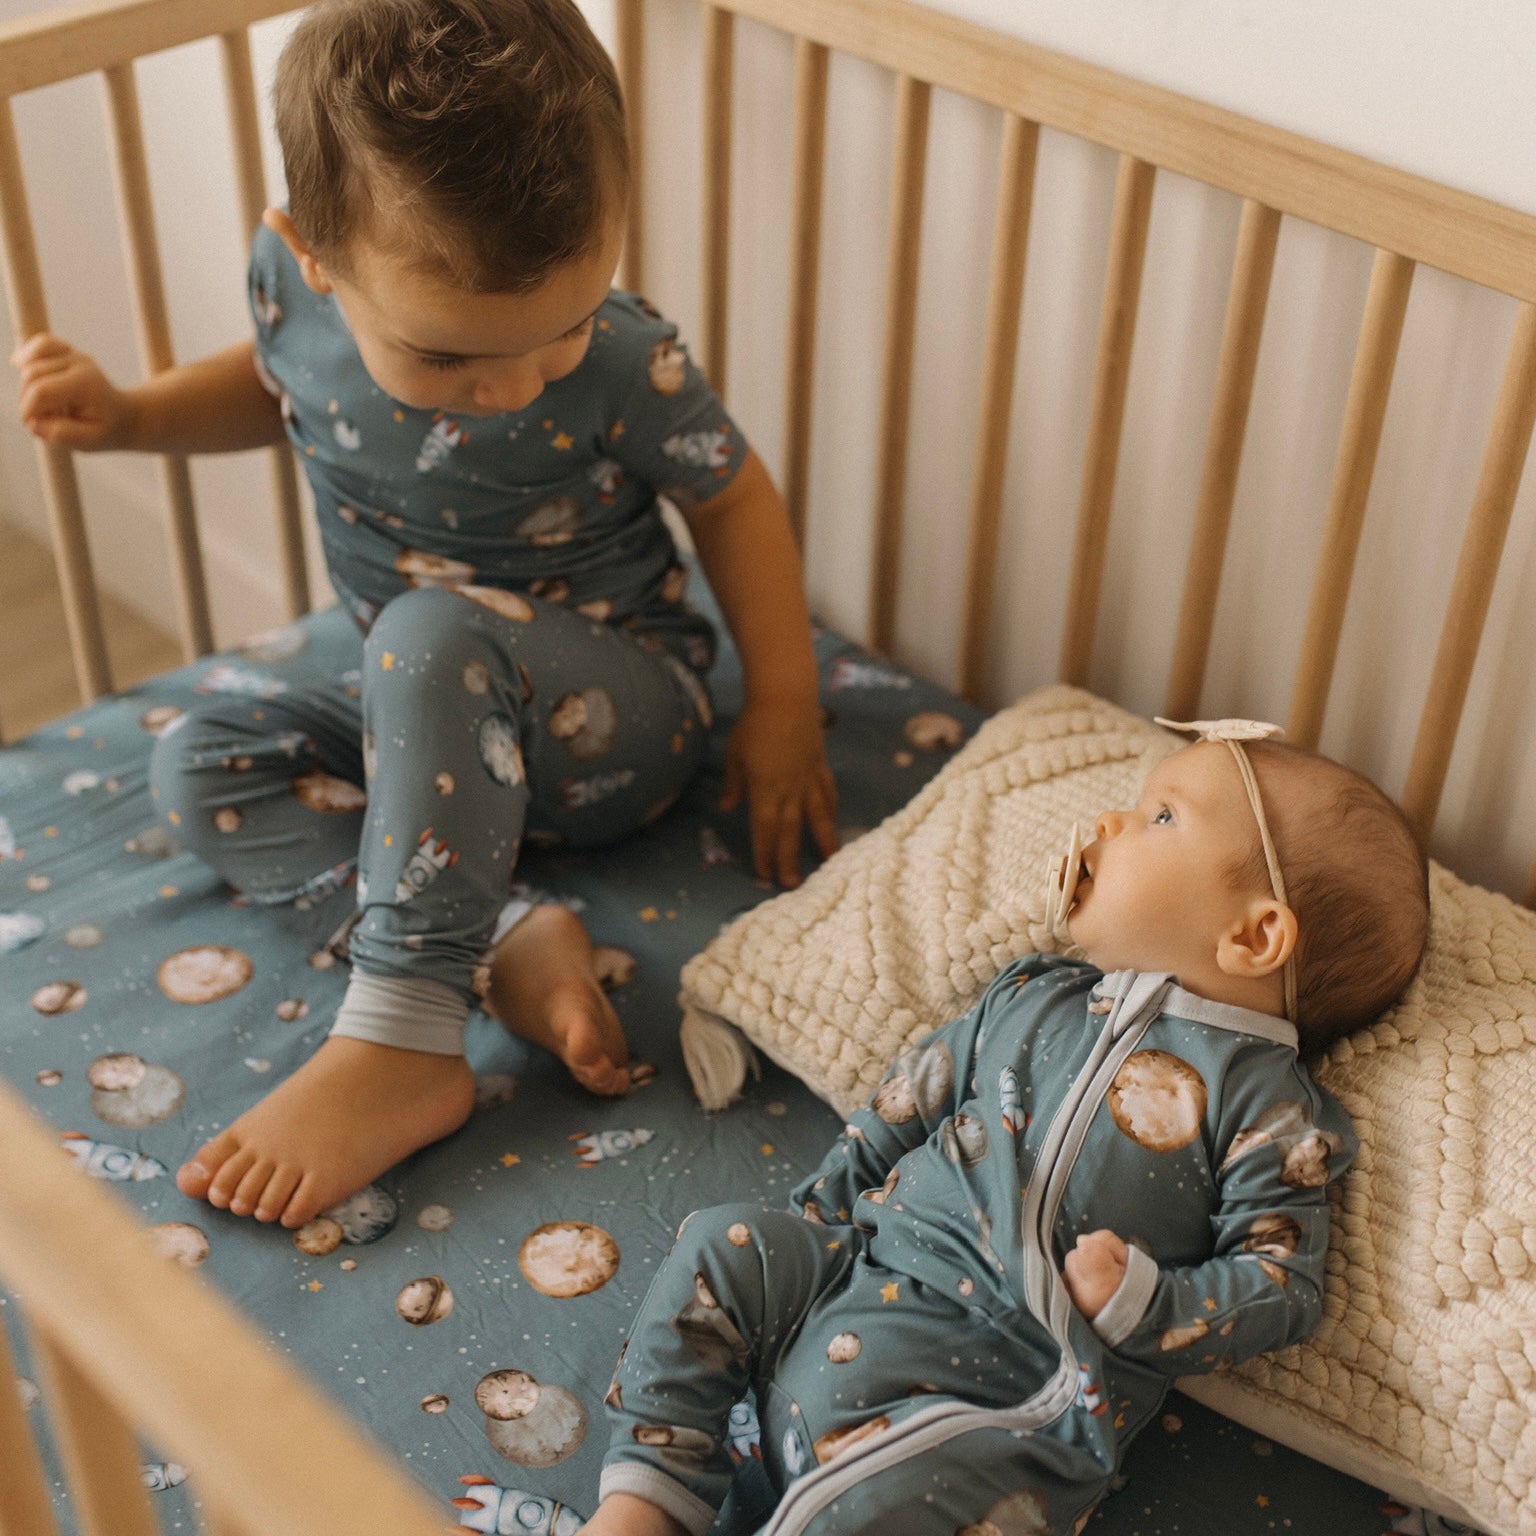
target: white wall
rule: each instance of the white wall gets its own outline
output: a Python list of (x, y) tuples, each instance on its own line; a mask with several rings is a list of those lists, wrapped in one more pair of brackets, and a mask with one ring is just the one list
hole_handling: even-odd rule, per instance
[[(943, 0), (946, 9), (1536, 213), (1536, 160), (1528, 154), (1527, 83), (1536, 76), (1536, 8), (1473, 0), (1451, 7), (1420, 0), (1061, 0)], [(1417, 274), (1324, 744), (1400, 788), (1515, 306), (1427, 270)], [(1284, 717), (1370, 259), (1365, 247), (1286, 221), (1282, 231), (1204, 711)], [(1160, 174), (1132, 374), (1094, 686), (1144, 711), (1162, 704), (1238, 215), (1235, 200)], [(991, 693), (998, 702), (1054, 675), (1114, 173), (1113, 155), (1048, 132), (1042, 139), (1006, 497)], [(920, 407), (912, 427), (900, 655), (942, 677), (953, 670), (999, 131), (995, 113), (936, 94), (916, 336)], [(892, 84), (870, 66), (833, 61), (809, 546), (813, 602), (829, 619), (861, 631), (874, 466)], [(1536, 841), (1536, 782), (1522, 770), (1536, 731), (1536, 674), (1528, 615), (1536, 609), (1535, 474), (1523, 491), (1480, 665), (1435, 847), (1471, 877), (1519, 891)], [(729, 403), (772, 466), (780, 463), (792, 53), (781, 35), (739, 23)], [(146, 64), (142, 77), (179, 356), (193, 356), (243, 335), (242, 259), (211, 47)], [(137, 374), (95, 90), (81, 84), (17, 104), (33, 193), (57, 326), (90, 342), (121, 377)], [(648, 0), (647, 279), (649, 294), (697, 335), (699, 41), (696, 0)], [(243, 456), (196, 466), (222, 638), (274, 621), (280, 612), (260, 462)], [(153, 468), (116, 456), (82, 463), (102, 573), (153, 612), (167, 605)], [(0, 427), (0, 484), (10, 518), (39, 518), (31, 453), (9, 421)], [(267, 71), (285, 32), (279, 22), (256, 29), (257, 53)], [(608, 0), (589, 0), (594, 25), (610, 36)], [(20, 13), (26, 0), (0, 0), (0, 14)]]

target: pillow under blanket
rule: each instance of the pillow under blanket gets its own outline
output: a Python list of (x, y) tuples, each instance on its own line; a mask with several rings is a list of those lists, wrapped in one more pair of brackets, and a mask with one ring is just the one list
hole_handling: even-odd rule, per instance
[[(1536, 965), (1536, 914), (1433, 866), (1430, 943), (1418, 976), (1396, 1008), (1333, 1048), (1315, 1073), (1354, 1118), (1361, 1153), (1335, 1193), (1323, 1323), (1308, 1342), (1186, 1386), (1208, 1404), (1401, 1496), (1500, 1536), (1536, 1536)], [(1049, 944), (1044, 927), (1045, 870), (1077, 821), (1135, 800), (1148, 769), (1183, 740), (1080, 690), (1052, 686), (995, 715), (911, 803), (825, 863), (805, 884), (744, 914), (683, 969), (684, 1047), (707, 1109), (735, 1098), (751, 1059), (735, 1029), (845, 1114), (862, 1105), (902, 1049), (966, 1008), (1011, 958)]]

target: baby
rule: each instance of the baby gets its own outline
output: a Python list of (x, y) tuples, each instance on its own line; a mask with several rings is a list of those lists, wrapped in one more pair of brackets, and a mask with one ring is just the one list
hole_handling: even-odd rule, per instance
[(1342, 1108), (1314, 1084), (1301, 1062), (1394, 1001), (1418, 966), (1429, 925), (1426, 862), (1401, 812), (1369, 782), (1332, 761), (1256, 738), (1273, 728), (1221, 721), (1155, 767), (1136, 808), (1100, 815), (1094, 840), (1070, 860), (1052, 895), (1085, 962), (1033, 954), (1008, 967), (971, 1011), (908, 1050), (785, 1212), (730, 1205), (689, 1216), (642, 1306), (607, 1399), (614, 1431), (590, 1536), (704, 1533), (732, 1482), (726, 1416), (749, 1387), (755, 1393), (765, 1467), (782, 1497), (768, 1532), (952, 1536), (1062, 1536), (1082, 1529), (1135, 1435), (1158, 1410), (1172, 1378), (1221, 1368), (1303, 1338), (1319, 1321), (1328, 1230), (1326, 1187), (1350, 1162), (1356, 1143)]
[[(652, 821), (676, 801), (707, 753), (714, 630), (685, 600), (686, 577), (657, 496), (680, 508), (743, 659), (745, 705), (728, 742), (723, 809), (748, 802), (756, 873), (795, 885), (804, 826), (824, 853), (836, 848), (835, 791), (825, 758), (810, 629), (793, 533), (768, 474), (665, 322), (644, 299), (611, 291), (630, 187), (623, 110), (614, 69), (572, 0), (321, 0), (290, 37), (273, 92), (291, 203), (268, 210), (252, 250), (249, 291), (255, 339), (123, 391), (66, 342), (39, 334), (19, 348), (22, 420), (42, 440), (80, 450), (227, 451), (291, 439), (311, 483), (331, 584), (367, 636), (360, 676), (321, 677), (270, 696), (221, 695), (158, 739), (151, 791), (179, 837), (256, 903), (310, 902), (356, 880), (351, 981), (328, 1040), (291, 1078), (194, 1153), (177, 1175), (182, 1192), (243, 1215), (297, 1227), (469, 1116), (475, 1085), (462, 1048), (466, 1019), (524, 841), (600, 845)], [(594, 975), (588, 934), (568, 910), (546, 906), (508, 932), (479, 980), (494, 1012), (517, 1032), (558, 1052), (582, 1084), (604, 1094), (628, 1088), (626, 1041)]]

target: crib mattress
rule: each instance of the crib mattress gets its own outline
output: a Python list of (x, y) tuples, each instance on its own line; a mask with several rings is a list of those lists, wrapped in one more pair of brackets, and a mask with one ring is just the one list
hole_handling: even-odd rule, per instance
[[(727, 650), (711, 681), (719, 716), (707, 771), (673, 812), (620, 847), (593, 854), (528, 851), (520, 894), (578, 909), (612, 965), (613, 1000), (650, 1080), (620, 1101), (588, 1097), (550, 1060), (476, 1014), (467, 1039), (482, 1103), (464, 1129), (395, 1169), (297, 1247), (292, 1236), (182, 1198), (171, 1177), (179, 1162), (299, 1064), (324, 1036), (348, 974), (329, 946), (354, 900), (345, 886), (301, 909), (248, 907), (157, 820), (145, 781), (153, 732), (209, 692), (267, 692), (360, 666), (362, 645), (335, 609), (92, 706), (0, 752), (0, 1062), (89, 1175), (113, 1181), (180, 1261), (199, 1266), (303, 1369), (474, 1530), (563, 1531), (592, 1510), (606, 1437), (601, 1404), (629, 1321), (683, 1215), (727, 1198), (778, 1205), (841, 1129), (835, 1113), (771, 1063), (730, 1110), (707, 1117), (692, 1098), (678, 1045), (677, 971), (730, 918), (770, 893), (749, 871), (745, 817), (718, 812), (725, 735), (739, 700), (739, 666)], [(1436, 1529), (1366, 1486), (1267, 1442), (1176, 1395), (1130, 1456), (1125, 1487), (1102, 1504), (1087, 1529), (1122, 1536), (1329, 1532), (1333, 1536)], [(816, 641), (845, 838), (872, 826), (907, 800), (981, 720), (964, 702), (821, 629)], [(166, 1531), (195, 1528), (196, 1475), (144, 1449)], [(744, 1465), (738, 1500), (722, 1514), (721, 1530), (752, 1531), (762, 1517), (750, 1415), (743, 1411), (735, 1444)]]

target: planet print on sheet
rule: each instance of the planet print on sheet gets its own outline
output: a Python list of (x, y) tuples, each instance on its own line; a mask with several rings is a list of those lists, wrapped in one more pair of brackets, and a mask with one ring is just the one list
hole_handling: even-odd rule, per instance
[(576, 759), (589, 759), (601, 756), (612, 747), (618, 725), (618, 712), (611, 694), (605, 688), (593, 687), (577, 692), (570, 692), (558, 699), (549, 714), (546, 722), (549, 733)]
[(21, 912), (0, 912), (0, 955), (13, 953), (34, 942), (46, 929), (46, 923), (34, 914)]
[(152, 1242), (157, 1252), (187, 1268), (198, 1268), (207, 1260), (211, 1247), (206, 1234), (195, 1225), (178, 1221), (166, 1221), (151, 1227)]
[(550, 1467), (566, 1459), (582, 1446), (588, 1427), (588, 1414), (579, 1400), (566, 1388), (537, 1381), (523, 1370), (505, 1369), (489, 1373), (476, 1385), (475, 1401), (486, 1416), (485, 1430), (488, 1441), (501, 1457), (529, 1467)]
[(450, 1316), (454, 1307), (454, 1296), (451, 1288), (441, 1276), (431, 1275), (412, 1280), (403, 1287), (396, 1298), (396, 1309), (401, 1318), (415, 1327), (423, 1327), (443, 1320)]
[(291, 782), (292, 793), (306, 808), (321, 814), (341, 815), (359, 812), (365, 808), (368, 798), (363, 790), (346, 780), (315, 770), (296, 776)]
[(533, 1288), (546, 1296), (567, 1299), (592, 1293), (610, 1281), (619, 1268), (620, 1254), (613, 1237), (603, 1229), (585, 1222), (559, 1221), (543, 1224), (523, 1238), (518, 1255), (519, 1268)]
[(255, 965), (244, 951), (221, 945), (188, 946), (163, 960), (157, 971), (156, 979), (161, 991), (172, 1001), (192, 1006), (219, 1001), (240, 991), (251, 980)]
[(185, 1096), (185, 1086), (179, 1075), (166, 1066), (148, 1063), (133, 1053), (114, 1053), (96, 1058), (87, 1069), (86, 1077), (93, 1090), (91, 1101), (92, 1112), (107, 1123), (130, 1129), (143, 1129), (172, 1117), (181, 1109)]
[(30, 999), (31, 1006), (39, 1013), (48, 1016), (72, 1013), (82, 1008), (88, 998), (88, 991), (81, 983), (71, 980), (62, 980), (44, 984), (33, 992)]

